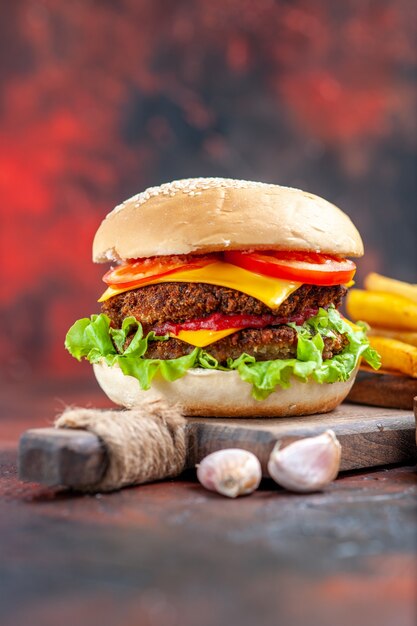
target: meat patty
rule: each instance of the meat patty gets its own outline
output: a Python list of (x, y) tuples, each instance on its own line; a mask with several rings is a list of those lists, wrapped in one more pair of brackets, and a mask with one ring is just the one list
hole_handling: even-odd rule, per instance
[[(289, 326), (283, 325), (274, 328), (254, 329), (245, 329), (234, 333), (206, 347), (205, 350), (221, 363), (225, 363), (228, 358), (237, 359), (243, 352), (253, 356), (259, 361), (279, 359), (287, 359), (296, 357), (297, 345), (297, 332)], [(149, 342), (145, 358), (172, 359), (188, 354), (194, 350), (194, 346), (174, 338), (163, 341), (157, 341)], [(335, 333), (335, 337), (324, 337), (323, 359), (328, 359), (341, 352), (348, 343), (346, 336)]]
[[(329, 306), (333, 304), (338, 307), (347, 290), (340, 285), (330, 287), (309, 285), (303, 285), (289, 296), (278, 309), (272, 310), (260, 301), (244, 293), (224, 287), (199, 283), (165, 283), (157, 285), (152, 285), (120, 294), (103, 303), (102, 312), (109, 316), (114, 327), (121, 327), (124, 317), (133, 316), (142, 323), (145, 333), (165, 322), (179, 323), (208, 316), (214, 313), (255, 315), (272, 314), (284, 317), (300, 314), (303, 310)], [(296, 356), (297, 346), (297, 332), (287, 324), (259, 329), (242, 329), (206, 347), (206, 351), (213, 356), (221, 363), (225, 363), (228, 358), (237, 359), (243, 352), (253, 356), (259, 361), (292, 358)], [(195, 347), (173, 337), (165, 341), (150, 341), (144, 358), (172, 359), (189, 354)], [(342, 351), (347, 343), (345, 335), (324, 338), (323, 358), (327, 359)]]
[(273, 313), (280, 316), (287, 317), (300, 313), (307, 308), (326, 307), (333, 303), (338, 308), (347, 290), (344, 286), (338, 285), (329, 287), (304, 284), (287, 298), (278, 309), (272, 310), (256, 298), (229, 288), (200, 283), (163, 283), (128, 291), (113, 297), (102, 304), (102, 312), (109, 316), (114, 327), (120, 328), (124, 317), (133, 316), (143, 324), (145, 333), (153, 327), (168, 321), (175, 323), (179, 323), (208, 316), (214, 313), (257, 315)]

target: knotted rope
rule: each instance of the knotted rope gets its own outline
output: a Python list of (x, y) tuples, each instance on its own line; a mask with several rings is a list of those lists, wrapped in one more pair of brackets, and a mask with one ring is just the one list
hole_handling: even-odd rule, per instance
[(110, 491), (129, 485), (139, 484), (179, 475), (185, 467), (186, 445), (185, 420), (175, 408), (169, 407), (160, 401), (153, 401), (133, 410), (105, 410), (82, 408), (67, 408), (55, 422), (55, 427), (60, 428), (85, 429), (97, 435), (103, 443), (108, 453), (109, 463), (102, 479), (97, 484), (88, 486), (88, 491)]

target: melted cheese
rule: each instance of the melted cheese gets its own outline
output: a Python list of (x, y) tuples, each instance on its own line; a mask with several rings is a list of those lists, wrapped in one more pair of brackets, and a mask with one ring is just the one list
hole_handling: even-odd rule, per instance
[(176, 335), (171, 334), (171, 337), (178, 339), (197, 347), (204, 347), (221, 339), (241, 329), (233, 328), (217, 331), (203, 329), (194, 331), (188, 331), (182, 330)]
[(98, 301), (102, 302), (116, 295), (133, 289), (155, 284), (174, 282), (183, 282), (212, 284), (233, 289), (242, 292), (259, 300), (272, 309), (276, 309), (296, 290), (300, 287), (302, 283), (274, 278), (254, 273), (231, 264), (219, 261), (197, 269), (185, 270), (150, 280), (137, 286), (121, 289), (109, 287)]

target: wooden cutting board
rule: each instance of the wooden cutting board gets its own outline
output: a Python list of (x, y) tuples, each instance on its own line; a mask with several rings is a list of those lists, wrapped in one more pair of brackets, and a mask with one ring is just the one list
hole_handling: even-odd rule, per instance
[[(282, 441), (283, 445), (300, 438), (317, 435), (330, 428), (334, 430), (342, 446), (341, 471), (399, 463), (415, 463), (417, 459), (414, 417), (412, 411), (379, 408), (344, 403), (331, 413), (295, 418), (255, 419), (187, 418), (187, 467), (192, 468), (208, 454), (218, 449), (237, 447), (251, 451), (260, 459), (264, 476), (267, 476), (267, 464), (270, 453), (277, 440)], [(29, 430), (21, 437), (19, 451), (19, 476), (23, 480), (51, 485), (78, 486), (93, 484), (99, 481), (105, 470), (108, 460), (107, 453), (98, 437), (87, 431), (46, 428)]]
[(374, 406), (412, 410), (413, 406), (413, 399), (417, 394), (417, 379), (406, 376), (400, 373), (381, 370), (375, 371), (362, 367), (358, 372), (355, 382), (348, 396), (348, 400), (352, 402)]

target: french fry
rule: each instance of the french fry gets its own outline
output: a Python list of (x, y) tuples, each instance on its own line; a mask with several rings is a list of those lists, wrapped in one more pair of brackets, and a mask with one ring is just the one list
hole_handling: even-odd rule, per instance
[(369, 337), (371, 346), (380, 354), (382, 363), (382, 368), (390, 369), (399, 371), (413, 378), (417, 378), (417, 348), (406, 343), (385, 337), (375, 336)]
[(417, 331), (417, 304), (402, 296), (389, 293), (368, 291), (356, 289), (351, 289), (348, 294), (346, 305), (349, 316), (353, 319), (365, 321), (372, 326), (382, 327), (396, 330)]
[(402, 296), (416, 303), (417, 303), (417, 285), (386, 277), (382, 275), (372, 272), (366, 276), (364, 282), (366, 290), (371, 291), (390, 293)]
[(401, 331), (383, 328), (371, 327), (368, 332), (368, 336), (377, 336), (386, 337), (400, 341), (413, 346), (417, 347), (417, 332), (407, 331)]

